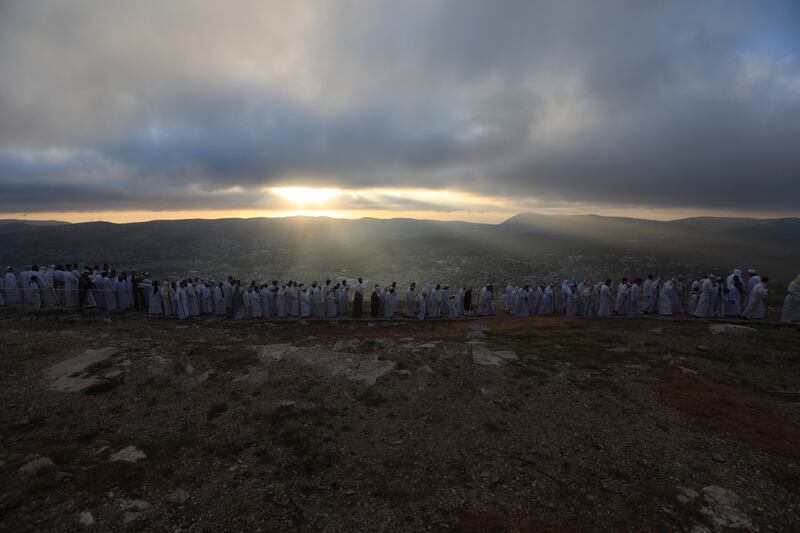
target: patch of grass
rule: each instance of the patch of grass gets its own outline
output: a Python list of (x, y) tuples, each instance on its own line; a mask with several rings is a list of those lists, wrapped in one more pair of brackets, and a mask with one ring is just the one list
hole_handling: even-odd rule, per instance
[(369, 388), (360, 393), (356, 398), (359, 402), (367, 406), (372, 407), (376, 407), (388, 402), (387, 400), (381, 393)]
[(577, 330), (573, 329), (555, 329), (551, 330), (531, 330), (519, 332), (487, 332), (487, 344), (491, 350), (511, 350), (518, 354), (535, 353), (544, 361), (563, 361), (586, 367), (601, 367), (627, 358), (630, 354), (610, 352), (606, 350), (619, 344), (619, 340), (606, 332), (596, 329)]
[(207, 414), (207, 418), (209, 421), (214, 419), (228, 411), (228, 405), (225, 403), (221, 403), (219, 404), (215, 404), (211, 406)]

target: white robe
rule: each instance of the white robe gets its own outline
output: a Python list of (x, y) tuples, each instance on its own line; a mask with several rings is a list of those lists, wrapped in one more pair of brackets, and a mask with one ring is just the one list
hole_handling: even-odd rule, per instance
[(708, 278), (704, 278), (701, 284), (700, 297), (699, 301), (694, 313), (695, 317), (703, 318), (712, 316), (713, 309), (714, 289), (714, 283)]
[(423, 295), (423, 296), (420, 300), (419, 311), (417, 315), (417, 319), (420, 320), (425, 320), (426, 314), (426, 296), (428, 295)]
[(630, 308), (630, 297), (631, 287), (627, 283), (623, 283), (618, 286), (617, 296), (614, 309), (617, 314), (624, 315), (628, 315)]
[(789, 323), (800, 320), (800, 281), (793, 281), (789, 286), (783, 307), (781, 321)]
[(514, 304), (513, 311), (513, 316), (518, 317), (525, 317), (529, 316), (528, 303), (527, 299), (528, 295), (526, 290), (522, 289), (518, 289), (514, 294), (513, 299)]
[(555, 306), (554, 291), (553, 287), (548, 286), (544, 289), (542, 297), (542, 302), (539, 311), (538, 315), (547, 315), (554, 314), (555, 310)]
[(659, 295), (659, 307), (658, 311), (660, 315), (669, 316), (673, 314), (673, 309), (671, 293), (673, 292), (672, 282), (668, 281), (662, 285)]
[(249, 300), (250, 314), (251, 318), (261, 318), (262, 314), (261, 298), (258, 292), (254, 290), (250, 290), (247, 294), (249, 295)]
[(743, 315), (745, 318), (752, 319), (763, 319), (765, 316), (765, 309), (763, 301), (767, 293), (767, 288), (763, 283), (759, 283), (751, 289)]
[(410, 318), (416, 316), (416, 304), (415, 306), (416, 295), (414, 291), (410, 288), (406, 291), (405, 305), (404, 316)]
[(600, 317), (607, 317), (610, 315), (611, 307), (611, 289), (605, 284), (603, 284), (600, 289), (599, 294), (598, 311), (597, 315)]
[(20, 293), (16, 278), (13, 272), (7, 272), (4, 277), (4, 286), (6, 302), (8, 304), (17, 304), (21, 302)]
[(301, 291), (300, 296), (300, 317), (306, 318), (311, 316), (311, 295), (306, 291)]
[(116, 290), (113, 281), (109, 277), (103, 278), (103, 292), (106, 304), (106, 308), (110, 311), (116, 310), (118, 306), (117, 303)]
[(151, 289), (149, 297), (148, 306), (148, 310), (149, 314), (158, 315), (163, 314), (162, 299), (159, 287), (154, 290)]
[(742, 295), (736, 287), (734, 283), (733, 275), (728, 277), (726, 284), (728, 289), (724, 306), (726, 316), (739, 316), (741, 313), (741, 299)]
[(164, 281), (159, 288), (159, 294), (161, 298), (165, 316), (171, 316), (176, 313), (174, 313), (174, 308), (172, 294), (172, 289), (168, 282)]
[(348, 312), (349, 294), (349, 288), (346, 286), (341, 286), (339, 290), (338, 298), (337, 303), (337, 311), (338, 315), (342, 316), (346, 316)]
[(183, 287), (178, 287), (175, 293), (176, 305), (178, 314), (178, 318), (182, 320), (189, 318), (190, 315), (186, 292)]
[(222, 288), (223, 296), (223, 302), (226, 309), (232, 308), (232, 303), (233, 285), (226, 281), (225, 281)]
[(479, 296), (479, 305), (477, 315), (482, 316), (487, 316), (494, 315), (493, 302), (494, 296), (493, 292), (483, 288)]
[(214, 314), (218, 316), (223, 316), (226, 314), (225, 299), (223, 289), (217, 286), (212, 289), (212, 297), (214, 304)]
[(650, 313), (654, 312), (654, 295), (655, 285), (653, 281), (649, 279), (644, 281), (643, 292), (644, 300), (641, 306), (641, 311), (645, 313)]
[(33, 308), (42, 308), (41, 290), (37, 282), (35, 281), (30, 281), (28, 288), (28, 304)]

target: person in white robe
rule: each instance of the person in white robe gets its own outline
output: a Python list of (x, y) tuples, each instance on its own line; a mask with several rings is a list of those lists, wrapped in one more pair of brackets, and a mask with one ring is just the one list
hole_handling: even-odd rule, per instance
[(700, 318), (712, 317), (714, 294), (714, 282), (711, 275), (707, 275), (701, 280), (700, 291), (700, 296), (699, 301), (694, 313), (694, 316)]
[(555, 313), (555, 308), (556, 304), (555, 299), (555, 291), (554, 284), (550, 283), (545, 287), (543, 291), (542, 304), (539, 311), (539, 315), (551, 315)]
[(584, 280), (579, 287), (579, 313), (583, 316), (589, 317), (593, 316), (592, 299), (592, 287), (588, 281), (589, 280)]
[(492, 285), (486, 285), (481, 291), (479, 298), (479, 305), (477, 315), (480, 316), (491, 316), (495, 314), (493, 300), (494, 302), (494, 293)]
[(189, 281), (186, 288), (190, 311), (191, 316), (200, 316), (200, 298), (198, 285), (195, 280), (195, 282)]
[(525, 317), (529, 316), (528, 303), (527, 299), (528, 295), (528, 285), (516, 289), (513, 298), (514, 305), (512, 314), (516, 317)]
[(6, 303), (10, 305), (19, 304), (21, 301), (19, 286), (15, 275), (13, 267), (8, 267), (4, 276), (4, 287)]
[(456, 295), (456, 316), (458, 317), (464, 315), (464, 300), (466, 292), (467, 286), (463, 285), (459, 290)]
[(512, 314), (513, 310), (513, 299), (514, 287), (510, 281), (505, 289), (505, 293), (504, 310), (507, 314)]
[(570, 316), (576, 316), (578, 313), (578, 306), (577, 285), (570, 286), (570, 291), (566, 294), (565, 315)]
[(233, 282), (233, 278), (229, 276), (227, 280), (223, 283), (222, 287), (224, 304), (227, 311), (232, 309), (232, 304)]
[(419, 305), (419, 310), (417, 314), (417, 320), (425, 320), (426, 316), (426, 310), (427, 292), (423, 290), (420, 300)]
[(252, 294), (250, 289), (240, 289), (242, 297), (242, 305), (240, 309), (241, 319), (249, 319), (252, 317), (251, 310), (251, 304), (252, 300), (251, 296)]
[(175, 296), (177, 312), (178, 312), (178, 319), (183, 320), (190, 318), (189, 307), (185, 287), (187, 283), (183, 280), (176, 290)]
[(212, 297), (214, 309), (214, 315), (219, 316), (226, 316), (226, 311), (224, 293), (223, 289), (224, 283), (220, 282), (213, 287), (212, 291)]
[(443, 286), (438, 295), (439, 299), (440, 316), (447, 318), (449, 314), (449, 286)]
[(307, 318), (311, 316), (311, 295), (306, 288), (302, 288), (300, 295), (300, 316), (303, 318)]
[(660, 291), (658, 301), (659, 306), (658, 313), (663, 316), (671, 316), (673, 313), (672, 297), (673, 289), (672, 280), (665, 280), (660, 285)]
[(327, 291), (325, 305), (325, 314), (326, 318), (335, 318), (336, 316), (337, 305), (336, 304), (336, 295), (338, 290), (338, 286), (334, 286), (334, 287)]
[(343, 317), (347, 316), (348, 312), (349, 296), (349, 288), (347, 284), (346, 280), (342, 280), (341, 285), (338, 292), (337, 307), (337, 314)]
[(258, 292), (257, 288), (253, 286), (248, 291), (249, 295), (249, 299), (250, 315), (251, 318), (262, 318), (262, 310), (260, 293)]
[(129, 294), (127, 290), (127, 280), (125, 280), (123, 276), (117, 276), (113, 278), (114, 290), (117, 296), (118, 305), (119, 309), (124, 310), (128, 309), (130, 307)]
[(171, 293), (171, 283), (165, 279), (159, 285), (159, 295), (161, 298), (161, 302), (164, 313), (165, 316), (169, 317), (173, 315), (173, 303)]
[(630, 292), (631, 286), (627, 278), (623, 276), (621, 283), (618, 285), (616, 299), (614, 307), (614, 313), (620, 315), (629, 315), (630, 299)]
[(261, 317), (265, 319), (271, 318), (270, 308), (270, 304), (269, 302), (271, 294), (269, 288), (266, 284), (262, 284), (259, 288), (257, 288), (260, 300), (261, 308)]
[(412, 283), (407, 290), (405, 296), (405, 307), (403, 315), (408, 318), (414, 317), (417, 315), (416, 306), (416, 300), (415, 283)]
[(598, 308), (597, 317), (606, 317), (610, 316), (612, 303), (611, 300), (612, 296), (610, 287), (611, 281), (609, 278), (600, 287), (598, 295)]
[[(106, 305), (106, 309), (109, 311), (115, 311), (118, 307), (116, 291), (113, 281), (110, 276), (109, 276), (104, 272), (102, 277), (103, 289), (103, 294)], [(147, 289), (151, 291), (151, 286)], [(147, 294), (149, 301), (149, 291)]]
[[(152, 315), (162, 315), (163, 313), (162, 297), (161, 296), (159, 284), (157, 281), (153, 281), (151, 293), (149, 296), (148, 307), (148, 313)], [(163, 283), (167, 283), (165, 280)]]
[(697, 289), (692, 289), (690, 294), (687, 308), (688, 314), (693, 316), (699, 304), (700, 296), (700, 292), (699, 288), (695, 288)]
[(201, 314), (209, 314), (213, 312), (213, 301), (211, 298), (211, 291), (204, 281), (200, 281), (197, 288), (199, 294), (200, 306), (200, 310)]
[(760, 283), (761, 277), (757, 274), (756, 270), (751, 268), (747, 272), (745, 275), (745, 282), (743, 303), (742, 304), (743, 308), (746, 308), (748, 304), (748, 299), (752, 289)]
[(539, 298), (539, 288), (534, 284), (529, 288), (527, 296), (528, 312), (528, 316), (534, 316), (538, 314)]
[(28, 284), (28, 303), (32, 308), (37, 309), (42, 307), (41, 289), (38, 283), (39, 277), (35, 275), (32, 275)]
[(642, 280), (638, 278), (632, 282), (630, 289), (630, 293), (629, 316), (638, 316), (642, 314), (640, 306), (640, 298), (641, 288), (640, 290)]
[(385, 318), (394, 318), (395, 313), (397, 305), (397, 294), (394, 288), (390, 287), (387, 292), (386, 295), (385, 314)]
[(799, 275), (789, 284), (782, 311), (781, 322), (790, 323), (800, 321), (800, 273)]
[(727, 290), (724, 307), (726, 316), (740, 316), (743, 308), (741, 307), (744, 288), (744, 284), (742, 280), (742, 275), (741, 270), (735, 268), (727, 278), (726, 283)]
[(440, 285), (438, 284), (433, 288), (429, 292), (428, 318), (436, 318), (440, 316), (439, 305), (440, 300), (438, 293), (440, 289)]
[(557, 308), (560, 314), (566, 314), (567, 299), (571, 291), (570, 280), (563, 280), (557, 294)]
[(287, 292), (286, 293), (288, 314), (293, 317), (299, 317), (299, 304), (298, 293), (299, 293), (296, 282), (291, 282), (287, 288)]
[(286, 286), (284, 283), (278, 290), (276, 294), (277, 314), (278, 318), (284, 318), (287, 316), (286, 295)]
[(759, 278), (759, 282), (751, 288), (743, 314), (743, 317), (749, 319), (764, 319), (766, 315), (766, 308), (764, 304), (764, 300), (768, 294), (768, 284), (769, 280), (766, 276), (762, 278)]
[(654, 312), (654, 293), (655, 285), (652, 274), (648, 274), (647, 278), (644, 282), (642, 289), (643, 293), (643, 301), (641, 305), (641, 311), (645, 314), (649, 314)]

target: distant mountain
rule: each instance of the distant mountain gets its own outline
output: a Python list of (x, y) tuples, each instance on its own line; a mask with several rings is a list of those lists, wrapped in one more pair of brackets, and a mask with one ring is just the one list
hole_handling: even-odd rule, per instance
[(482, 284), (547, 280), (573, 276), (595, 280), (607, 276), (659, 274), (695, 276), (706, 270), (722, 275), (734, 268), (755, 268), (785, 282), (800, 270), (800, 219), (728, 219), (703, 217), (671, 221), (659, 221), (590, 215), (557, 216), (521, 213), (497, 225), (408, 219), (342, 219), (306, 217), (159, 221), (123, 224), (97, 222), (43, 226), (27, 224), (0, 224), (3, 260), (15, 265), (65, 263), (108, 263), (122, 270), (149, 270), (155, 275), (239, 276), (244, 279), (298, 278), (304, 280), (364, 276), (367, 282), (405, 281)]
[(24, 224), (36, 226), (47, 226), (64, 225), (71, 224), (68, 222), (52, 220), (37, 220), (15, 219), (0, 219), (0, 225), (13, 224)]

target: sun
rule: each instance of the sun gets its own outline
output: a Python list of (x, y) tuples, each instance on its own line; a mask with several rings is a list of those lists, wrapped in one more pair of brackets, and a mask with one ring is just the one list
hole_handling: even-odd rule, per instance
[(270, 192), (282, 197), (292, 203), (298, 206), (323, 204), (344, 194), (341, 189), (331, 188), (297, 187), (276, 187), (270, 189)]

